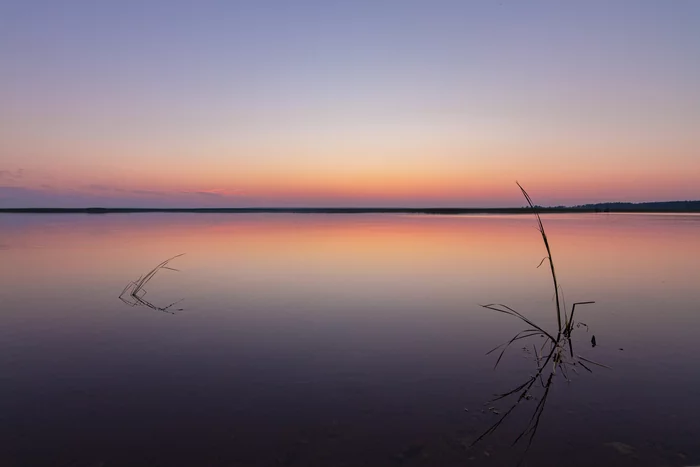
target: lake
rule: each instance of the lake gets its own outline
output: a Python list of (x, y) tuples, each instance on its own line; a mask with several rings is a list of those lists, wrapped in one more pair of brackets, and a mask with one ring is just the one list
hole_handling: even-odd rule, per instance
[[(527, 443), (510, 444), (525, 427), (538, 400), (524, 401), (500, 428), (473, 447), (469, 445), (496, 420), (508, 404), (487, 404), (493, 394), (512, 389), (535, 371), (536, 363), (520, 342), (509, 348), (496, 370), (497, 355), (485, 353), (524, 328), (519, 320), (479, 306), (503, 302), (555, 333), (557, 326), (551, 278), (546, 265), (536, 268), (546, 254), (533, 215), (478, 215), (161, 214), (58, 215), (0, 214), (0, 466), (169, 466), (174, 465), (261, 466), (512, 466), (520, 460)], [(596, 301), (576, 309), (577, 320), (586, 323), (573, 332), (577, 353), (610, 367), (557, 376), (523, 466), (691, 466), (700, 464), (700, 338), (700, 215), (598, 214), (543, 215), (565, 302)], [(147, 300), (158, 308), (182, 300), (164, 312), (144, 306), (130, 306), (117, 298), (125, 286), (166, 259), (183, 253), (169, 264), (180, 271), (161, 270), (145, 287)]]

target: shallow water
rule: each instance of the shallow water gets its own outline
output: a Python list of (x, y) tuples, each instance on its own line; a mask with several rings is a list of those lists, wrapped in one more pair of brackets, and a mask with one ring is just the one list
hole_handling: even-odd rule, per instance
[[(551, 329), (556, 327), (550, 272), (537, 266), (545, 253), (532, 216), (465, 216), (234, 214), (14, 215), (0, 215), (0, 440), (0, 465), (242, 465), (354, 466), (359, 465), (515, 465), (524, 448), (510, 447), (535, 405), (520, 406), (515, 418), (472, 449), (467, 446), (498, 417), (483, 405), (493, 393), (510, 389), (532, 373), (534, 362), (515, 345), (494, 372), (495, 356), (483, 354), (523, 328), (515, 319), (480, 308), (479, 303), (504, 302)], [(575, 214), (543, 216), (567, 304), (588, 299), (597, 302), (575, 312), (590, 327), (576, 329), (577, 352), (613, 368), (557, 379), (524, 466), (591, 465), (682, 466), (700, 464), (700, 412), (697, 407), (700, 384), (697, 356), (700, 352), (700, 215)], [(175, 315), (125, 305), (117, 297), (125, 285), (163, 260), (185, 252), (171, 264), (181, 272), (162, 271), (147, 285), (147, 298), (159, 307), (183, 298)]]

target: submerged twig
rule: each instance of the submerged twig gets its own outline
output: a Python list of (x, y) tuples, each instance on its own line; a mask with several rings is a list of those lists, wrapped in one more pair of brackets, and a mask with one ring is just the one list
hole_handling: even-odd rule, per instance
[(167, 265), (173, 260), (184, 255), (184, 253), (172, 257), (160, 263), (154, 268), (144, 275), (140, 276), (137, 280), (129, 282), (124, 288), (119, 296), (120, 300), (130, 306), (144, 306), (159, 311), (174, 314), (174, 311), (182, 311), (182, 308), (174, 310), (171, 308), (185, 299), (180, 299), (166, 306), (160, 307), (155, 305), (143, 297), (148, 293), (144, 287), (149, 281), (153, 279), (158, 272), (163, 269), (178, 272), (180, 271)]

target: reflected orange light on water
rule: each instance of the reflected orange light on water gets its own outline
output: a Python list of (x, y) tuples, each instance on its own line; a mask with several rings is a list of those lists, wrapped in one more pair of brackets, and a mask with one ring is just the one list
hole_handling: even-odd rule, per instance
[[(256, 275), (261, 281), (267, 276), (293, 282), (303, 274), (321, 282), (351, 277), (383, 281), (393, 277), (421, 281), (472, 282), (495, 288), (506, 282), (520, 288), (533, 286), (545, 290), (549, 285), (545, 268), (534, 269), (546, 253), (532, 216), (453, 216), (360, 215), (259, 215), (159, 214), (145, 215), (2, 217), (5, 264), (18, 264), (15, 268), (3, 270), (3, 279), (19, 286), (30, 279), (22, 273), (31, 270), (54, 282), (90, 271), (99, 271), (99, 275), (127, 277), (176, 254), (187, 253), (179, 262), (213, 277)], [(697, 277), (696, 265), (686, 260), (691, 255), (700, 256), (700, 248), (695, 236), (700, 217), (684, 216), (684, 223), (666, 222), (664, 216), (546, 215), (544, 219), (562, 282), (583, 290), (609, 287), (613, 283), (619, 287), (633, 287), (640, 277), (671, 275), (676, 284), (688, 284)]]

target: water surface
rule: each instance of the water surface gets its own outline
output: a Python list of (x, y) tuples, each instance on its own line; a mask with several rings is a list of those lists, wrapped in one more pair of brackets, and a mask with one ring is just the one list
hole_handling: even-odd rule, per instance
[[(509, 447), (534, 406), (524, 406), (521, 415), (472, 449), (467, 447), (496, 417), (483, 405), (493, 393), (509, 389), (533, 371), (533, 362), (515, 346), (495, 372), (494, 357), (483, 354), (522, 328), (516, 320), (478, 307), (495, 301), (508, 304), (550, 328), (556, 328), (551, 280), (545, 267), (536, 268), (545, 253), (532, 216), (486, 216), (227, 214), (19, 215), (0, 215), (0, 437), (0, 465), (227, 465), (371, 466), (400, 465), (515, 465), (523, 451)], [(700, 414), (697, 409), (700, 312), (700, 215), (565, 214), (544, 216), (566, 301), (596, 300), (596, 304), (576, 311), (591, 330), (577, 329), (578, 351), (613, 368), (557, 380), (525, 466), (590, 465), (683, 466), (700, 464)], [(125, 285), (163, 260), (184, 252), (173, 264), (181, 272), (163, 271), (148, 285), (148, 299), (160, 306), (183, 298), (175, 315), (123, 304), (117, 297)], [(590, 348), (593, 333), (599, 345)]]

